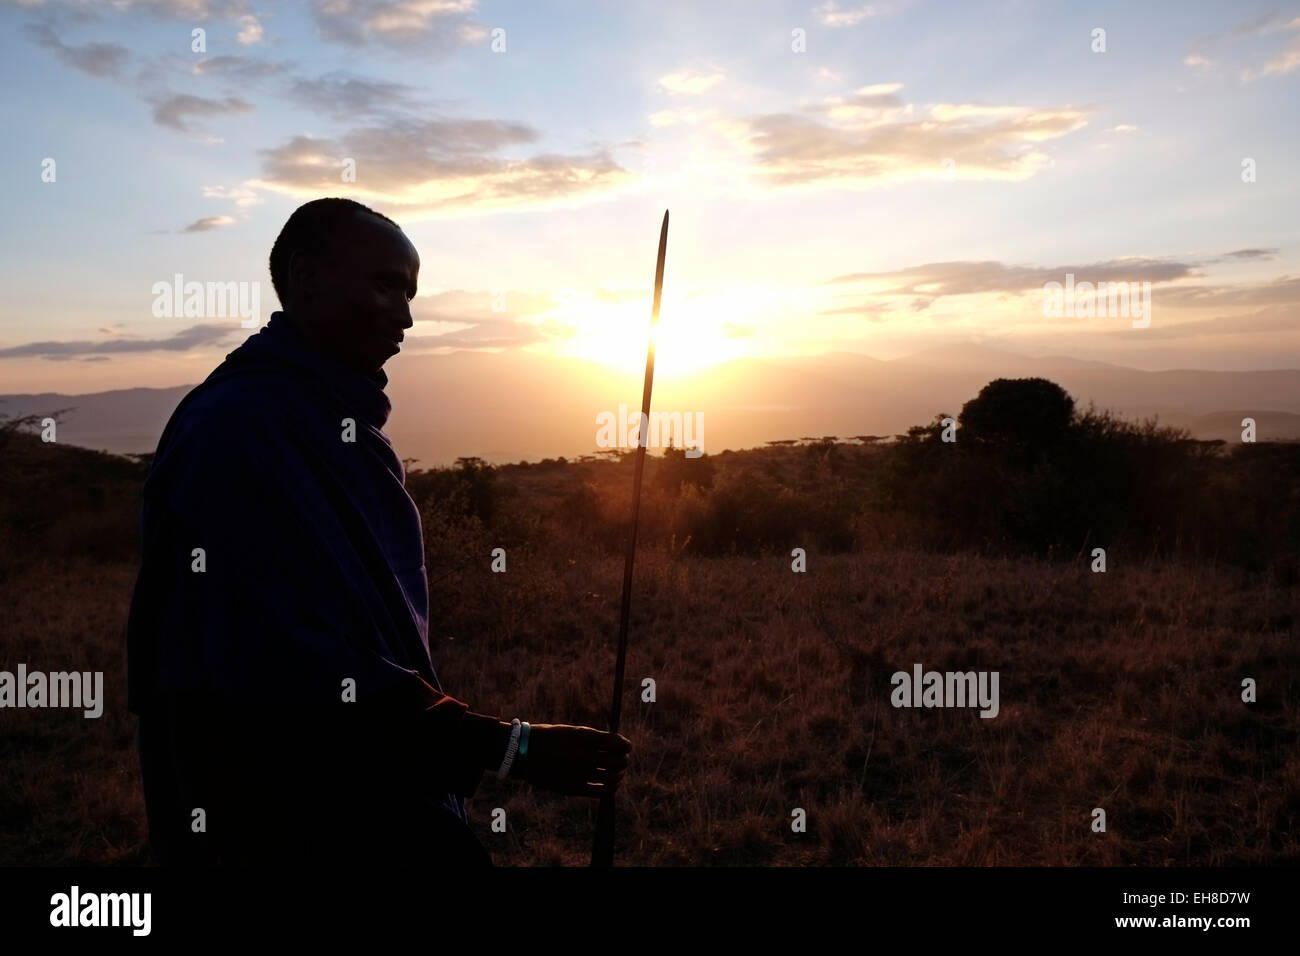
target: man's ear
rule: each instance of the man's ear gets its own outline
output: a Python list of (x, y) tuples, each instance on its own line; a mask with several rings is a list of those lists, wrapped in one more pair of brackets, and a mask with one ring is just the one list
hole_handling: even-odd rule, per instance
[(319, 265), (314, 255), (300, 249), (293, 252), (288, 265), (289, 297), (298, 302), (314, 298), (319, 274)]

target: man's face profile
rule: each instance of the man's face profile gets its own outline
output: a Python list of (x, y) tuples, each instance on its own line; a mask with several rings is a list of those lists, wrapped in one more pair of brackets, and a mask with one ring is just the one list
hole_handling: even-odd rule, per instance
[(320, 255), (296, 251), (289, 264), (290, 302), (284, 305), (296, 328), (338, 361), (369, 374), (379, 370), (399, 350), (404, 331), (413, 325), (409, 305), (416, 292), (420, 262), (416, 250), (401, 230), (374, 216), (357, 213), (341, 233), (332, 238)]

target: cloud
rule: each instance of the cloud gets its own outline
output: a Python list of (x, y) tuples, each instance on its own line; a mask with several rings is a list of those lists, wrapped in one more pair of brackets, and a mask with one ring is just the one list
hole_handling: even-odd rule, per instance
[(160, 125), (182, 132), (193, 132), (190, 117), (209, 117), (241, 112), (251, 112), (254, 106), (238, 98), (229, 96), (222, 100), (211, 99), (187, 94), (172, 94), (160, 99), (155, 97), (154, 101), (153, 119)]
[(302, 105), (332, 118), (357, 120), (364, 117), (380, 115), (396, 109), (411, 108), (419, 105), (413, 95), (415, 88), (404, 84), (361, 77), (338, 71), (314, 79), (296, 78), (289, 87), (289, 96)]
[[(515, 318), (539, 315), (556, 309), (561, 303), (551, 295), (515, 290), (506, 290), (502, 296), (491, 290), (458, 290), (447, 291), (430, 296), (418, 296), (412, 305), (413, 319), (417, 322), (465, 323), (501, 321), (503, 317)], [(495, 312), (492, 307), (499, 302), (504, 306), (504, 312)]]
[[(138, 12), (171, 19), (206, 21), (212, 19), (232, 19), (246, 13), (248, 8), (248, 0), (113, 0), (112, 7), (121, 12)], [(95, 18), (94, 7), (106, 5), (89, 0), (16, 0), (19, 7), (64, 11), (84, 19)]]
[[(472, 18), (477, 6), (475, 0), (311, 0), (309, 10), (321, 37), (328, 41), (354, 47), (376, 42), (392, 48), (436, 58), (487, 39), (488, 30)], [(60, 15), (83, 20), (96, 19), (102, 10), (197, 23), (221, 22), (230, 24), (240, 45), (249, 46), (263, 43), (264, 33), (261, 17), (251, 9), (249, 0), (112, 0), (111, 4), (98, 0), (6, 0), (22, 8), (40, 8), (48, 16)]]
[(89, 43), (79, 47), (65, 44), (58, 37), (53, 26), (44, 24), (25, 24), (21, 29), (39, 45), (54, 52), (60, 61), (78, 70), (97, 77), (120, 77), (130, 57), (129, 51), (121, 44), (104, 42)]
[[(861, 87), (848, 96), (829, 96), (819, 103), (806, 107), (807, 112), (825, 115), (836, 121), (858, 120), (878, 123), (890, 120), (901, 120), (912, 116), (915, 108), (896, 95), (903, 85), (899, 83), (883, 83)], [(946, 105), (935, 107), (941, 113), (957, 109)], [(947, 119), (955, 118), (950, 111), (948, 116), (935, 116)]]
[(1225, 254), (1224, 258), (1239, 259), (1275, 259), (1279, 250), (1276, 248), (1265, 249), (1259, 248), (1249, 248), (1230, 252)]
[[(1177, 339), (1208, 335), (1256, 335), (1295, 332), (1298, 315), (1293, 303), (1288, 307), (1268, 307), (1245, 315), (1219, 316), (1210, 319), (1180, 323), (1173, 325), (1154, 323), (1141, 331), (1142, 339)], [(1109, 330), (1109, 335), (1137, 334), (1128, 330)], [(1153, 301), (1153, 311), (1166, 303)]]
[(85, 355), (112, 355), (159, 351), (187, 351), (193, 348), (216, 344), (233, 335), (248, 332), (237, 325), (208, 323), (192, 326), (165, 338), (146, 339), (118, 336), (102, 341), (44, 341), (0, 349), (0, 359), (41, 357), (52, 360), (65, 359)]
[(1276, 11), (1270, 11), (1251, 20), (1241, 22), (1235, 26), (1231, 32), (1233, 36), (1239, 37), (1246, 36), (1259, 36), (1266, 35), (1291, 26), (1295, 26), (1296, 21), (1290, 19), (1289, 15), (1283, 14)]
[(475, 323), (473, 327), (437, 335), (410, 336), (403, 342), (403, 351), (425, 351), (439, 349), (462, 349), (517, 348), (546, 341), (550, 338), (539, 326), (512, 319), (496, 318)]
[[(1031, 290), (1041, 290), (1046, 282), (1064, 282), (1067, 273), (1074, 274), (1076, 282), (1097, 282), (1146, 281), (1164, 283), (1195, 275), (1193, 264), (1145, 258), (1134, 258), (1050, 268), (1012, 266), (996, 261), (956, 261), (929, 263), (895, 271), (854, 273), (831, 278), (829, 284), (866, 283), (881, 286), (868, 294), (873, 297), (890, 296), (921, 296), (909, 305), (915, 312), (928, 307), (933, 301), (946, 296), (974, 294), (997, 294), (1018, 295)], [(851, 308), (836, 311), (857, 311)]]
[(261, 195), (255, 190), (246, 186), (224, 187), (218, 186), (203, 186), (200, 191), (205, 198), (233, 200), (236, 206), (241, 209), (260, 204), (263, 202)]
[(1286, 306), (1300, 302), (1300, 277), (1283, 276), (1266, 282), (1244, 283), (1225, 285), (1198, 285), (1164, 290), (1161, 295), (1161, 303), (1186, 308), (1208, 308)]
[(1300, 67), (1300, 35), (1296, 35), (1288, 44), (1284, 50), (1265, 64), (1261, 71), (1263, 75), (1271, 75), (1288, 73)]
[(689, 107), (660, 110), (650, 114), (649, 119), (652, 126), (660, 128), (683, 124), (692, 125), (703, 125), (721, 117), (721, 113), (717, 110), (712, 108), (701, 109)]
[(889, 12), (887, 6), (880, 4), (867, 4), (841, 11), (835, 0), (828, 0), (813, 9), (813, 13), (821, 25), (836, 28), (851, 27), (871, 18)]
[(239, 18), (238, 23), (240, 30), (237, 36), (237, 42), (243, 45), (254, 45), (260, 43), (263, 37), (263, 28), (256, 16), (246, 15)]
[[(1300, 32), (1297, 32), (1280, 52), (1265, 62), (1257, 72), (1247, 67), (1241, 71), (1241, 82), (1248, 82), (1263, 76), (1286, 74), (1300, 68)], [(1293, 31), (1300, 31), (1300, 17), (1289, 18), (1288, 16), (1276, 13), (1270, 13), (1240, 25), (1233, 32), (1233, 36), (1263, 36), (1284, 30)]]
[[(522, 321), (529, 317), (544, 316), (562, 305), (553, 295), (508, 289), (503, 296), (489, 290), (464, 290), (456, 289), (429, 296), (419, 296), (411, 306), (416, 325), (403, 344), (403, 351), (424, 351), (442, 349), (487, 349), (516, 348), (571, 335), (573, 330), (552, 320)], [(430, 324), (456, 326), (440, 334), (419, 334), (422, 327)], [(492, 311), (495, 304), (503, 305), (503, 312)]]
[(470, 15), (476, 8), (475, 0), (312, 0), (312, 13), (322, 37), (330, 41), (359, 47), (373, 40), (394, 48), (407, 49), (434, 56), (446, 55), (467, 44), (482, 42), (488, 36), (486, 28), (474, 21)]
[(393, 117), (371, 126), (354, 129), (333, 140), (299, 135), (278, 147), (262, 150), (264, 177), (250, 185), (305, 197), (316, 197), (324, 190), (338, 191), (343, 159), (355, 160), (358, 172), (357, 185), (367, 200), (396, 205), (388, 214), (414, 216), (531, 206), (607, 193), (619, 186), (637, 181), (637, 177), (621, 167), (602, 149), (583, 155), (536, 154), (522, 159), (495, 155), (508, 147), (519, 147), (536, 141), (538, 133), (524, 124), (482, 119), (445, 119), (419, 120)]
[(189, 233), (208, 231), (232, 224), (237, 220), (228, 216), (215, 216), (202, 218), (192, 223), (183, 229), (182, 232)]
[[(875, 286), (865, 291), (840, 297), (852, 300), (844, 306), (819, 311), (817, 315), (856, 315), (878, 323), (889, 313), (904, 314), (928, 309), (932, 303), (944, 297), (978, 294), (1012, 298), (1042, 292), (1046, 282), (1064, 283), (1066, 274), (1073, 274), (1076, 286), (1082, 282), (1152, 282), (1152, 309), (1166, 317), (1159, 325), (1143, 330), (1143, 337), (1170, 339), (1197, 335), (1282, 333), (1294, 331), (1300, 318), (1300, 277), (1284, 276), (1267, 281), (1230, 284), (1187, 284), (1179, 280), (1204, 278), (1198, 267), (1211, 262), (1269, 260), (1277, 250), (1250, 247), (1198, 262), (1145, 258), (1132, 258), (1048, 268), (1009, 265), (995, 261), (961, 261), (930, 263), (892, 271), (854, 273), (833, 278), (827, 284)], [(1171, 324), (1167, 319), (1174, 312), (1190, 310), (1221, 310), (1225, 313), (1214, 318)]]
[(719, 70), (714, 70), (707, 72), (701, 72), (689, 70), (683, 70), (665, 75), (658, 80), (658, 85), (663, 89), (672, 94), (698, 95), (706, 92), (724, 79), (724, 74)]
[(220, 55), (198, 59), (188, 68), (193, 75), (213, 75), (242, 80), (253, 80), (283, 73), (287, 67), (287, 63), (252, 58), (241, 55)]
[(1183, 63), (1190, 68), (1204, 70), (1208, 70), (1214, 65), (1214, 61), (1196, 53), (1191, 53), (1184, 57)]
[(1132, 124), (1119, 124), (1103, 131), (1107, 133), (1121, 133), (1119, 134), (1134, 132), (1138, 131), (1139, 127)]
[(759, 182), (776, 187), (827, 183), (871, 186), (890, 181), (944, 178), (954, 174), (957, 179), (1021, 181), (1051, 163), (1039, 145), (1065, 136), (1085, 126), (1088, 110), (1068, 107), (1044, 108), (971, 104), (936, 104), (918, 118), (915, 108), (897, 95), (902, 85), (893, 83), (861, 88), (848, 97), (834, 97), (796, 112), (763, 114), (728, 124), (714, 124), (752, 157)]

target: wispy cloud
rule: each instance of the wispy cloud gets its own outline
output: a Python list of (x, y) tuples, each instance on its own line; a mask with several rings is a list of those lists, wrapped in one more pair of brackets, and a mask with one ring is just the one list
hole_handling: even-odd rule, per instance
[(888, 6), (883, 4), (864, 4), (845, 9), (841, 9), (835, 0), (829, 0), (812, 9), (820, 25), (836, 28), (852, 27), (866, 20), (890, 11)]
[(1193, 308), (1215, 308), (1295, 305), (1300, 302), (1300, 278), (1285, 276), (1262, 282), (1177, 287), (1164, 290), (1161, 301), (1171, 306)]
[(352, 130), (333, 140), (297, 135), (281, 146), (264, 150), (264, 178), (250, 185), (303, 196), (315, 196), (328, 189), (337, 191), (344, 159), (355, 160), (357, 172), (356, 188), (371, 199), (395, 205), (401, 213), (414, 216), (535, 205), (601, 194), (636, 179), (602, 150), (582, 155), (538, 154), (520, 158), (496, 155), (504, 149), (536, 142), (538, 132), (523, 124), (487, 119), (421, 119), (389, 118), (381, 123)]
[[(828, 284), (858, 284), (874, 286), (865, 296), (869, 299), (901, 296), (910, 299), (906, 306), (912, 311), (922, 311), (943, 297), (976, 294), (1018, 295), (1043, 288), (1046, 282), (1061, 282), (1067, 273), (1074, 274), (1079, 281), (1136, 282), (1168, 283), (1197, 274), (1192, 263), (1142, 258), (1133, 258), (1049, 268), (1010, 265), (996, 261), (956, 261), (928, 263), (893, 271), (851, 273), (831, 278)], [(860, 306), (830, 310), (829, 313), (861, 310)]]
[(1250, 36), (1261, 36), (1270, 34), (1294, 25), (1295, 21), (1291, 15), (1282, 13), (1278, 11), (1270, 11), (1255, 18), (1236, 24), (1231, 31), (1232, 35), (1237, 37)]
[(1279, 250), (1276, 248), (1267, 249), (1257, 248), (1249, 248), (1233, 251), (1225, 254), (1223, 258), (1228, 259), (1275, 259)]
[(198, 220), (185, 227), (181, 232), (188, 233), (192, 233), (208, 231), (232, 224), (237, 221), (232, 217), (225, 216), (215, 216), (211, 217), (205, 217)]
[(759, 180), (774, 187), (822, 183), (874, 185), (887, 181), (933, 178), (1018, 181), (1026, 179), (1051, 162), (1040, 146), (1086, 126), (1087, 109), (1064, 107), (1041, 108), (971, 104), (936, 104), (921, 114), (897, 95), (900, 84), (881, 84), (860, 89), (848, 97), (834, 98), (793, 113), (773, 113), (748, 118), (725, 127), (742, 149), (751, 154)]
[[(1184, 339), (1210, 335), (1261, 335), (1287, 333), (1295, 331), (1300, 313), (1292, 303), (1287, 307), (1273, 307), (1265, 308), (1243, 315), (1225, 315), (1203, 320), (1150, 326), (1142, 331), (1143, 339)], [(1125, 333), (1121, 331), (1112, 330), (1107, 333), (1113, 336)]]
[(415, 88), (404, 84), (362, 77), (339, 71), (314, 78), (299, 78), (292, 81), (289, 88), (289, 96), (303, 106), (332, 118), (358, 120), (418, 106)]
[(263, 200), (261, 196), (257, 191), (246, 186), (225, 187), (221, 186), (203, 186), (200, 191), (205, 198), (232, 200), (238, 208), (242, 210), (252, 206), (261, 204)]
[[(1284, 74), (1300, 68), (1300, 31), (1289, 42), (1285, 49), (1265, 63), (1261, 71), (1263, 75)], [(1300, 18), (1296, 18), (1289, 25), (1290, 29), (1300, 30)]]
[[(203, 21), (211, 19), (234, 19), (248, 12), (248, 0), (113, 0), (111, 5), (115, 11), (131, 13), (137, 12), (172, 19)], [(92, 0), (15, 0), (18, 7), (48, 9), (66, 12), (83, 17), (97, 15), (94, 6), (107, 6), (103, 4), (94, 4)]]
[(86, 355), (116, 355), (160, 351), (187, 351), (194, 348), (218, 344), (233, 335), (248, 333), (236, 324), (210, 324), (194, 325), (165, 338), (139, 338), (116, 335), (108, 340), (96, 341), (39, 341), (0, 350), (0, 359), (7, 358), (37, 357), (54, 360)]
[(312, 0), (312, 13), (322, 36), (327, 40), (359, 47), (373, 40), (390, 47), (443, 56), (467, 44), (485, 42), (489, 31), (470, 16), (477, 9), (474, 0)]
[(283, 73), (287, 68), (287, 63), (253, 58), (241, 55), (218, 55), (202, 58), (193, 62), (188, 68), (191, 74), (201, 76), (219, 76), (223, 78), (245, 80), (254, 80)]
[[(477, 323), (499, 321), (503, 318), (518, 318), (545, 314), (558, 307), (561, 303), (551, 295), (520, 290), (504, 290), (500, 296), (490, 290), (471, 290), (455, 289), (433, 295), (416, 297), (412, 305), (412, 315), (415, 322), (464, 323)], [(503, 307), (500, 313), (493, 309), (498, 303)]]
[[(929, 263), (892, 271), (853, 273), (832, 278), (827, 285), (865, 286), (864, 290), (835, 297), (849, 300), (846, 304), (818, 311), (818, 315), (855, 315), (878, 323), (891, 314), (924, 312), (944, 296), (983, 295), (1006, 299), (1041, 293), (1046, 282), (1062, 282), (1067, 274), (1073, 274), (1076, 282), (1150, 282), (1161, 289), (1153, 295), (1166, 321), (1143, 331), (1143, 338), (1176, 339), (1205, 335), (1282, 333), (1294, 330), (1300, 317), (1300, 278), (1285, 277), (1259, 282), (1221, 283), (1187, 283), (1179, 280), (1205, 278), (1199, 267), (1212, 262), (1270, 260), (1277, 250), (1250, 247), (1196, 262), (1140, 258), (1123, 259), (1048, 268), (1010, 265), (995, 261), (958, 261)], [(1225, 313), (1211, 318), (1171, 323), (1168, 316), (1215, 309)], [(1015, 320), (1016, 310), (998, 310), (1002, 317)], [(1037, 317), (1037, 304), (1030, 310)]]
[(236, 41), (242, 45), (254, 45), (260, 43), (263, 37), (263, 28), (257, 17), (252, 15), (246, 15), (239, 18), (238, 23), (240, 29)]
[(87, 74), (99, 77), (120, 77), (130, 58), (130, 52), (121, 44), (106, 42), (93, 42), (78, 46), (69, 45), (60, 40), (54, 27), (47, 23), (25, 24), (21, 29), (39, 45), (54, 52), (61, 62)]
[(238, 97), (228, 96), (220, 100), (185, 94), (170, 94), (154, 99), (153, 119), (160, 125), (182, 132), (194, 132), (191, 118), (205, 118), (243, 112), (251, 112), (254, 106)]
[(658, 85), (664, 90), (672, 94), (680, 94), (697, 95), (706, 92), (721, 82), (725, 78), (723, 72), (719, 70), (700, 71), (687, 69), (667, 74), (659, 78)]
[[(1200, 39), (1206, 43), (1229, 43), (1247, 38), (1267, 37), (1277, 33), (1288, 32), (1292, 35), (1282, 50), (1271, 56), (1260, 66), (1246, 66), (1240, 70), (1241, 82), (1248, 82), (1268, 76), (1290, 73), (1300, 67), (1300, 17), (1272, 11), (1238, 24), (1229, 32)], [(1201, 66), (1201, 60), (1206, 67), (1212, 63), (1197, 53), (1193, 53), (1183, 61), (1190, 66)]]

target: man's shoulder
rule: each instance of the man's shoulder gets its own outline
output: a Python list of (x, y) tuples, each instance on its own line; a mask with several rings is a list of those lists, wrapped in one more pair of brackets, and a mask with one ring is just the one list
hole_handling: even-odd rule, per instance
[(176, 439), (202, 437), (236, 442), (254, 435), (276, 424), (282, 405), (282, 385), (271, 375), (251, 373), (210, 379), (198, 386), (188, 394), (174, 412), (169, 427)]
[(272, 460), (283, 441), (285, 426), (280, 389), (272, 376), (252, 374), (208, 380), (190, 392), (173, 413), (164, 432), (146, 488), (146, 495), (166, 486), (229, 474), (247, 475), (251, 471), (273, 471)]

